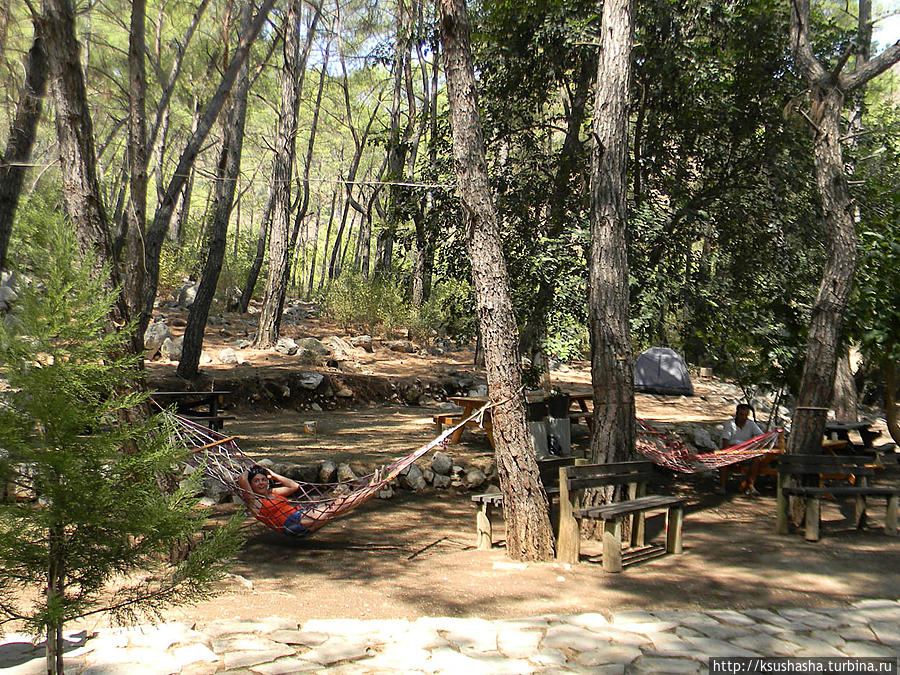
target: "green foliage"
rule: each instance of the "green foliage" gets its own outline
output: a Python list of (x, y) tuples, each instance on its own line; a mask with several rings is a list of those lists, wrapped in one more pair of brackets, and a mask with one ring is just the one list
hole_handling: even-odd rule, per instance
[(438, 335), (456, 339), (468, 339), (475, 335), (477, 328), (474, 293), (470, 284), (461, 281), (447, 280), (437, 285), (421, 308), (413, 314), (411, 330), (415, 336), (423, 338)]
[[(33, 500), (0, 504), (0, 616), (21, 619), (34, 632), (61, 627), (67, 621), (105, 608), (121, 621), (158, 613), (165, 604), (193, 601), (209, 594), (209, 584), (221, 574), (226, 560), (237, 550), (236, 521), (206, 536), (200, 535), (205, 513), (197, 508), (194, 485), (189, 482), (173, 492), (162, 491), (158, 482), (173, 470), (183, 450), (172, 443), (171, 431), (160, 417), (142, 422), (139, 407), (147, 397), (131, 388), (139, 377), (138, 358), (125, 352), (129, 327), (111, 331), (108, 316), (115, 299), (90, 272), (90, 262), (80, 260), (69, 226), (61, 219), (52, 219), (34, 233), (34, 248), (44, 253), (33, 258), (29, 286), (23, 290), (13, 312), (0, 323), (0, 377), (5, 384), (0, 395), (0, 437), (16, 482)], [(169, 561), (174, 548), (192, 549), (179, 563)], [(34, 603), (24, 602), (26, 588), (37, 590)], [(48, 584), (55, 592), (41, 594)]]
[(344, 273), (330, 285), (322, 299), (323, 308), (328, 317), (335, 321), (345, 330), (353, 328), (373, 332), (378, 329), (389, 335), (400, 326), (409, 326), (410, 314), (408, 305), (404, 299), (401, 286), (392, 277), (380, 278), (367, 282), (356, 274)]

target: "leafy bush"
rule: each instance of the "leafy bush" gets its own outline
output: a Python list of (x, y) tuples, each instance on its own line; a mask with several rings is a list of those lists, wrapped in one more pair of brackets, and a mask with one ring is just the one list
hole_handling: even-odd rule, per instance
[(346, 273), (330, 285), (322, 299), (325, 314), (340, 325), (344, 330), (355, 329), (373, 333), (377, 328), (388, 334), (402, 326), (408, 326), (410, 322), (410, 310), (403, 297), (400, 284), (390, 277), (366, 281), (357, 274)]

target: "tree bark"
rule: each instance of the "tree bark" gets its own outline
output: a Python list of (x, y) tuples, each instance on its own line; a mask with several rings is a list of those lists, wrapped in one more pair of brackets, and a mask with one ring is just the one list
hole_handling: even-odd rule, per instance
[(467, 236), (467, 246), (471, 262), (478, 317), (484, 339), (487, 377), (491, 400), (495, 405), (492, 411), (496, 458), (501, 486), (504, 495), (503, 510), (507, 526), (507, 553), (512, 559), (549, 560), (553, 554), (553, 536), (549, 519), (548, 500), (541, 482), (526, 420), (517, 353), (517, 328), (509, 291), (509, 279), (501, 246), (498, 224), (489, 184), (470, 46), (468, 13), (464, 0), (440, 0), (440, 21), (453, 142), (453, 153)]
[[(145, 105), (146, 95), (146, 77), (144, 57), (146, 49), (145, 36), (145, 18), (146, 0), (132, 0), (128, 57), (129, 71), (129, 109), (127, 162), (129, 170), (129, 197), (125, 213), (125, 234), (126, 250), (123, 279), (125, 300), (131, 316), (137, 315), (141, 308), (144, 271), (143, 247), (146, 225), (147, 171), (148, 161)], [(143, 332), (133, 337), (136, 342), (143, 342)]]
[[(207, 319), (217, 286), (225, 254), (228, 225), (240, 170), (249, 84), (249, 63), (245, 60), (239, 74), (231, 105), (226, 118), (215, 188), (215, 202), (210, 230), (207, 256), (195, 300), (190, 309), (184, 334), (182, 354), (176, 373), (183, 378), (191, 381), (197, 374)], [(252, 18), (252, 2), (248, 1), (243, 7), (241, 19), (241, 32), (245, 32)]]
[(629, 93), (633, 36), (633, 3), (629, 0), (606, 0), (603, 4), (599, 55), (597, 71), (590, 186), (591, 208), (591, 236), (589, 270), (589, 300), (591, 351), (591, 370), (594, 395), (594, 429), (591, 442), (591, 460), (596, 463), (631, 460), (634, 450), (634, 424), (633, 361), (630, 335), (627, 245), (626, 174)]
[(289, 243), (291, 220), (291, 187), (295, 150), (300, 87), (300, 48), (301, 4), (299, 0), (291, 0), (285, 28), (284, 53), (281, 83), (281, 108), (279, 118), (271, 189), (274, 194), (273, 216), (268, 240), (269, 264), (267, 280), (254, 347), (263, 348), (273, 347), (278, 338), (286, 292), (290, 248)]
[(274, 193), (270, 192), (263, 218), (260, 223), (257, 241), (256, 255), (250, 269), (242, 291), (239, 310), (240, 313), (246, 313), (255, 288), (265, 255), (267, 237), (272, 215), (272, 211), (274, 207)]
[(8, 248), (16, 209), (28, 167), (23, 165), (30, 160), (42, 107), (42, 101), (46, 89), (47, 75), (47, 65), (40, 25), (36, 20), (34, 27), (34, 38), (32, 46), (25, 58), (25, 77), (16, 110), (16, 114), (10, 130), (5, 151), (0, 161), (0, 270), (6, 269)]
[[(110, 234), (97, 177), (93, 131), (79, 55), (80, 49), (75, 34), (75, 14), (71, 0), (44, 0), (43, 32), (52, 93), (56, 110), (56, 124), (65, 211), (74, 225), (77, 244), (83, 257), (92, 259), (95, 274), (103, 278), (105, 287), (111, 291), (119, 286), (119, 273), (112, 263), (112, 250)], [(127, 308), (120, 297), (113, 320), (116, 324), (126, 321), (128, 316)]]
[(809, 0), (791, 0), (791, 38), (794, 61), (810, 88), (810, 122), (813, 132), (814, 172), (824, 218), (826, 261), (811, 320), (804, 367), (787, 451), (794, 454), (819, 454), (828, 409), (832, 398), (841, 332), (841, 321), (847, 305), (853, 279), (857, 248), (853, 209), (844, 170), (841, 142), (841, 115), (845, 96), (900, 60), (900, 40), (873, 59), (859, 62), (854, 70), (848, 73), (840, 72), (847, 61), (843, 59), (831, 73), (818, 61), (812, 46)]
[(849, 356), (849, 351), (844, 349), (838, 357), (832, 403), (836, 419), (843, 421), (858, 421), (857, 403), (858, 399), (855, 381), (850, 367)]

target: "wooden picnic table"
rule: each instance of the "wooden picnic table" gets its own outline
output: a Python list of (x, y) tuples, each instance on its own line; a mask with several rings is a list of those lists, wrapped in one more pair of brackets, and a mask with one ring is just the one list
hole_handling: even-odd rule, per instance
[(220, 397), (231, 392), (223, 390), (213, 390), (209, 391), (159, 391), (151, 392), (151, 398), (164, 408), (174, 404), (176, 409), (176, 413), (189, 419), (206, 424), (211, 429), (220, 431), (226, 419), (234, 419), (234, 417), (222, 415), (219, 408)]
[[(434, 417), (439, 432), (444, 424), (456, 423), (470, 416), (489, 401), (489, 396), (452, 396), (447, 399), (463, 409), (458, 413), (438, 415)], [(569, 413), (570, 419), (586, 418), (590, 421), (590, 411), (588, 407), (588, 401), (593, 399), (593, 391), (583, 391), (563, 392), (569, 396)], [(489, 409), (482, 420), (471, 420), (466, 426), (481, 426), (485, 430), (493, 447), (492, 427)], [(544, 401), (549, 395), (542, 392), (540, 393), (526, 393), (526, 401), (530, 403)], [(463, 426), (450, 437), (449, 444), (458, 444), (464, 430)], [(573, 410), (576, 405), (577, 409)]]
[[(873, 441), (880, 436), (880, 432), (871, 429), (873, 422), (868, 420), (858, 421), (846, 421), (828, 420), (825, 426), (825, 435), (834, 441), (844, 441), (846, 450), (855, 451), (860, 450), (867, 451), (871, 451)], [(857, 444), (850, 440), (849, 435), (852, 432), (857, 432), (861, 438), (862, 444)]]

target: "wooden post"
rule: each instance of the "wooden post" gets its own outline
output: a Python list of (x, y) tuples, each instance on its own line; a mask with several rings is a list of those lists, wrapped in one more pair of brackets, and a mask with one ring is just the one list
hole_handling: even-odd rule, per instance
[(673, 554), (679, 554), (683, 553), (682, 535), (683, 517), (684, 512), (682, 504), (676, 506), (672, 506), (667, 509), (666, 528), (666, 552)]
[(567, 481), (566, 467), (559, 467), (559, 527), (557, 539), (557, 547), (556, 558), (558, 562), (563, 563), (575, 564), (579, 561), (580, 551), (580, 524), (574, 516), (574, 505), (572, 501), (572, 496), (569, 491)]
[[(865, 526), (866, 520), (866, 495), (857, 495), (855, 499), (855, 512), (854, 516), (855, 520), (854, 524), (857, 529), (861, 529)], [(868, 487), (867, 476), (862, 476), (858, 478), (858, 486), (864, 488)]]
[(789, 476), (779, 471), (777, 479), (777, 497), (776, 534), (788, 534), (789, 530), (788, 523), (788, 499), (783, 493), (783, 489), (788, 483)]
[[(645, 546), (645, 511), (640, 511), (631, 515), (631, 546), (637, 548)], [(646, 496), (646, 483), (641, 483), (637, 484), (631, 483), (629, 486), (629, 499), (634, 499)]]
[(480, 506), (476, 514), (476, 546), (478, 550), (490, 550), (492, 547), (492, 526), (490, 518), (490, 506), (487, 502), (483, 502)]
[(806, 522), (805, 537), (806, 541), (818, 541), (820, 537), (819, 533), (820, 515), (820, 497), (806, 497), (806, 513), (805, 518)]
[(898, 494), (893, 494), (888, 497), (887, 504), (887, 511), (885, 519), (885, 525), (884, 530), (886, 535), (893, 536), (897, 536), (898, 532)]
[(612, 573), (622, 572), (622, 525), (621, 518), (614, 518), (616, 519), (604, 521), (603, 536), (603, 557), (602, 559), (604, 571)]

